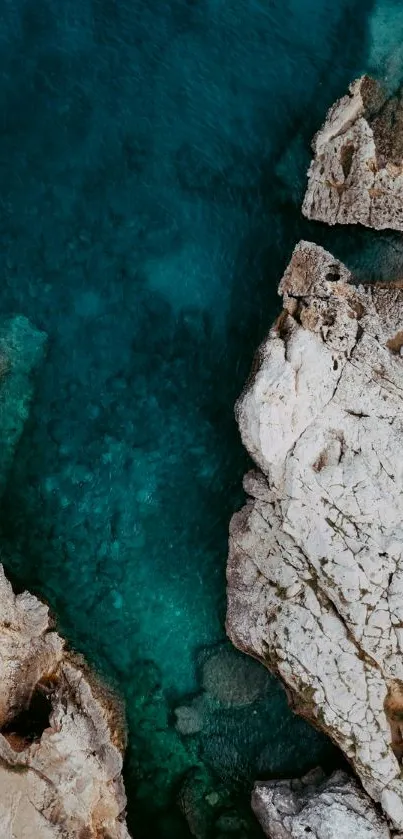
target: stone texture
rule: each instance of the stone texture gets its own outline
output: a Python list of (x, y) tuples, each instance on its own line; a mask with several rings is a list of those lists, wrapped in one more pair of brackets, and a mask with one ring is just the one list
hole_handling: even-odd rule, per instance
[(308, 186), (303, 205), (303, 212), (308, 218), (325, 222), (332, 225), (337, 223), (350, 224), (360, 223), (378, 229), (390, 228), (403, 231), (403, 101), (401, 92), (388, 99), (378, 83), (364, 75), (350, 86), (349, 94), (340, 99), (329, 111), (324, 125), (313, 141), (314, 158), (308, 173)]
[(350, 761), (370, 796), (382, 806), (396, 828), (403, 829), (403, 783), (398, 758), (402, 753), (403, 707), (403, 524), (403, 471), (401, 453), (403, 441), (403, 284), (354, 286), (348, 270), (323, 249), (302, 241), (296, 248), (280, 286), (285, 308), (258, 351), (251, 377), (235, 409), (243, 442), (261, 471), (247, 474), (244, 487), (250, 498), (244, 508), (233, 517), (230, 528), (227, 630), (233, 644), (266, 664), (284, 680), (295, 709), (328, 733)]
[(336, 772), (327, 780), (319, 769), (310, 773), (300, 780), (275, 781), (255, 784), (252, 797), (252, 806), (266, 836), (273, 839), (342, 839), (390, 839), (391, 835), (390, 830), (356, 782), (341, 771)]
[[(47, 607), (27, 592), (15, 596), (0, 566), (0, 834), (3, 839), (56, 839), (129, 839), (124, 820), (126, 800), (121, 776), (123, 740), (122, 711), (114, 696), (91, 676), (82, 662), (65, 651), (62, 640), (52, 628)], [(42, 720), (38, 718), (38, 703), (42, 709)]]

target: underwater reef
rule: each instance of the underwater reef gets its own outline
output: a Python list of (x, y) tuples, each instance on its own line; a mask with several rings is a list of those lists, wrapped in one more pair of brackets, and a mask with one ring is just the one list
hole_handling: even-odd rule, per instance
[[(0, 564), (0, 834), (5, 839), (21, 839), (27, 835), (36, 839), (79, 838), (129, 839), (124, 820), (126, 801), (122, 777), (123, 753), (126, 737), (123, 707), (117, 697), (89, 671), (82, 659), (69, 651), (56, 631), (48, 607), (26, 591), (15, 594)], [(17, 316), (0, 319), (0, 491), (4, 492), (14, 453), (28, 416), (33, 393), (35, 370), (44, 358), (46, 336), (32, 326), (26, 318)]]

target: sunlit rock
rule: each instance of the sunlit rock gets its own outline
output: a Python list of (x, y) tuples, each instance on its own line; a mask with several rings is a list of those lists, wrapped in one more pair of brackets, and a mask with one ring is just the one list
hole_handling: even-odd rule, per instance
[(259, 349), (252, 372), (236, 410), (242, 440), (261, 471), (244, 477), (248, 503), (231, 521), (228, 565), (228, 633), (235, 645), (266, 664), (285, 682), (294, 708), (331, 736), (352, 764), (368, 794), (382, 806), (396, 828), (403, 828), (403, 784), (401, 773), (403, 698), (403, 523), (403, 470), (401, 454), (403, 442), (403, 284), (354, 285), (349, 271), (321, 247), (302, 241), (296, 248), (280, 286), (285, 308)]
[(353, 83), (348, 94), (338, 101), (328, 112), (324, 126), (317, 134), (313, 143), (314, 157), (308, 172), (308, 186), (303, 205), (303, 212), (308, 218), (325, 222), (332, 225), (337, 223), (350, 224), (359, 223), (377, 229), (389, 228), (403, 231), (403, 101), (401, 92), (388, 98), (378, 83), (365, 75)]
[(124, 818), (126, 800), (121, 773), (124, 738), (123, 713), (115, 697), (89, 673), (83, 663), (66, 651), (62, 640), (53, 629), (47, 606), (26, 592), (15, 596), (0, 566), (0, 835), (6, 839), (24, 839), (28, 836), (38, 839), (55, 839), (63, 834), (66, 839), (98, 839), (101, 835), (113, 839), (128, 839)]
[(391, 833), (385, 821), (377, 812), (365, 794), (356, 782), (341, 771), (336, 772), (327, 780), (320, 771), (315, 770), (300, 780), (259, 782), (255, 784), (252, 797), (252, 807), (266, 835), (272, 839), (324, 839), (391, 839)]

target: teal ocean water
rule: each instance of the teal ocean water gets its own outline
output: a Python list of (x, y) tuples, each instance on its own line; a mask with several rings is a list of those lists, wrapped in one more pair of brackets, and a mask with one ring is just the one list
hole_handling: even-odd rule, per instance
[(276, 287), (295, 243), (302, 236), (324, 244), (364, 276), (399, 274), (403, 251), (399, 237), (367, 231), (332, 230), (302, 221), (300, 211), (311, 139), (331, 103), (360, 71), (371, 71), (393, 88), (403, 76), (403, 12), (399, 3), (385, 0), (6, 0), (0, 4), (0, 174), (0, 310), (25, 314), (50, 336), (47, 358), (39, 373), (32, 412), (17, 453), (0, 515), (4, 564), (17, 582), (48, 599), (68, 640), (117, 686), (125, 697), (130, 736), (125, 770), (130, 828), (138, 839), (180, 839), (193, 833), (204, 837), (260, 836), (247, 807), (253, 778), (297, 774), (321, 762), (330, 768), (341, 759), (328, 741), (290, 713), (281, 687), (269, 675), (264, 682), (225, 647), (225, 568), (229, 517), (242, 502), (241, 476), (248, 466), (233, 419), (233, 404), (247, 376), (253, 353), (279, 308)]

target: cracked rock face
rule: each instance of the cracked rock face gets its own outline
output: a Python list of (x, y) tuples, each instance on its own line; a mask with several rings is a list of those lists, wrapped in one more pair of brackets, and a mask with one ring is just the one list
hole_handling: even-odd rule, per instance
[(401, 456), (403, 441), (403, 284), (354, 286), (348, 270), (321, 247), (302, 241), (296, 248), (280, 286), (285, 308), (259, 350), (253, 372), (236, 409), (242, 440), (261, 471), (247, 474), (244, 485), (250, 500), (231, 520), (229, 549), (227, 632), (235, 645), (261, 661), (280, 676), (287, 688), (295, 709), (331, 736), (352, 764), (368, 794), (382, 806), (396, 828), (403, 829), (403, 783), (399, 761), (402, 753), (403, 709), (403, 462)]
[(121, 774), (122, 766), (122, 739), (121, 712), (112, 696), (90, 676), (82, 663), (64, 651), (62, 640), (52, 628), (47, 607), (27, 592), (15, 596), (0, 565), (0, 836), (4, 839), (101, 839), (130, 839), (123, 819), (126, 801)]
[(313, 141), (314, 158), (308, 173), (308, 186), (303, 205), (303, 213), (310, 219), (322, 221), (332, 225), (337, 223), (350, 224), (360, 223), (373, 228), (403, 230), (403, 92), (388, 99), (379, 84), (365, 75), (350, 86), (349, 93), (337, 102), (328, 112), (325, 123)]
[(390, 830), (356, 782), (341, 771), (335, 773), (327, 780), (319, 770), (310, 773), (300, 780), (263, 782), (256, 783), (252, 795), (252, 807), (266, 835), (272, 839), (353, 839), (390, 839), (391, 835)]

